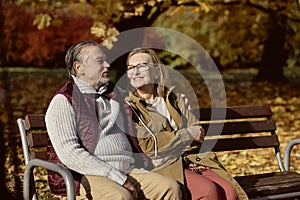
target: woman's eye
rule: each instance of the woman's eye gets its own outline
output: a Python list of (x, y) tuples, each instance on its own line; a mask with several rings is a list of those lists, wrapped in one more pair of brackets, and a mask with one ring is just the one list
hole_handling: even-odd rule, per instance
[(146, 63), (142, 63), (138, 65), (139, 68), (143, 68), (148, 66), (147, 65)]

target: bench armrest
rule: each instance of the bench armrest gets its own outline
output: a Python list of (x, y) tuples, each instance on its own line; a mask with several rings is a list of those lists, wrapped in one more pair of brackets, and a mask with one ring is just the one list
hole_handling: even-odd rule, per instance
[(34, 168), (37, 167), (42, 167), (48, 170), (50, 170), (58, 173), (62, 176), (64, 180), (66, 185), (67, 195), (67, 199), (70, 200), (74, 200), (75, 198), (75, 188), (72, 175), (68, 168), (60, 164), (55, 163), (39, 159), (31, 159), (26, 166), (24, 174), (24, 187), (23, 194), (24, 200), (30, 200), (30, 189), (31, 189), (30, 185), (31, 181), (30, 178)]
[(289, 171), (290, 169), (290, 159), (291, 151), (294, 145), (299, 144), (300, 144), (300, 138), (295, 138), (297, 139), (293, 139), (289, 142), (288, 143), (285, 149), (284, 154), (284, 165), (285, 169)]

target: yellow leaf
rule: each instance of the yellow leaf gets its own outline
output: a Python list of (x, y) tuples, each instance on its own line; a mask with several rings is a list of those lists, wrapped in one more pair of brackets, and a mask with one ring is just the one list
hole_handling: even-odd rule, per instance
[(145, 9), (143, 5), (140, 5), (136, 7), (135, 10), (135, 15), (137, 16), (141, 16), (145, 10)]
[(182, 14), (184, 9), (184, 6), (180, 6), (178, 7), (168, 14), (171, 16), (178, 14)]
[(8, 121), (8, 116), (7, 112), (2, 112), (4, 113), (1, 113), (0, 117), (0, 121), (4, 124), (6, 124)]
[(113, 47), (113, 43), (111, 39), (110, 41), (110, 38), (107, 39), (102, 42), (102, 45), (108, 48), (109, 49), (111, 49)]
[(279, 97), (276, 97), (274, 101), (275, 104), (286, 104), (286, 102), (283, 98)]
[[(109, 28), (107, 31), (107, 34), (105, 34), (109, 37), (114, 36), (120, 33), (119, 32), (114, 26), (113, 28)], [(116, 39), (115, 37), (114, 41)]]
[(106, 28), (107, 28), (105, 24), (101, 22), (95, 22), (91, 28), (91, 34), (95, 35), (96, 37), (101, 38), (105, 37), (106, 33), (105, 35)]
[(180, 0), (176, 3), (179, 5), (184, 4), (189, 2), (189, 0)]
[(33, 20), (33, 25), (36, 25), (39, 31), (40, 30), (44, 28), (49, 27), (51, 25), (51, 21), (52, 19), (48, 14), (44, 14), (40, 13), (41, 14), (36, 15), (34, 21)]
[(207, 3), (200, 2), (197, 4), (199, 4), (202, 10), (206, 13), (207, 13), (211, 10), (210, 9)]
[(153, 7), (154, 5), (155, 7), (156, 2), (153, 0), (151, 0), (147, 2), (148, 5)]

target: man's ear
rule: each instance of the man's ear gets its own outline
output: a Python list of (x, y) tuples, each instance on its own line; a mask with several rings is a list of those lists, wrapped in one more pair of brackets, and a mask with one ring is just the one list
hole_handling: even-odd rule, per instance
[(81, 73), (82, 69), (81, 64), (79, 61), (75, 61), (73, 64), (73, 67), (76, 73), (77, 74), (81, 74), (82, 72)]

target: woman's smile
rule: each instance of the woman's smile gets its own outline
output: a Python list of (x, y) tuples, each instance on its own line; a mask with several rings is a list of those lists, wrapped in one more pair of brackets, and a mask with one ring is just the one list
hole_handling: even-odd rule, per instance
[(138, 76), (140, 77), (134, 77), (133, 80), (136, 80), (134, 81), (144, 79), (144, 77), (142, 77)]

